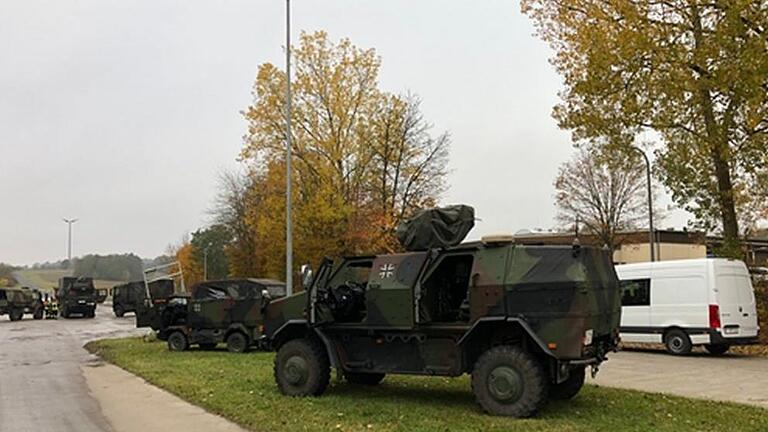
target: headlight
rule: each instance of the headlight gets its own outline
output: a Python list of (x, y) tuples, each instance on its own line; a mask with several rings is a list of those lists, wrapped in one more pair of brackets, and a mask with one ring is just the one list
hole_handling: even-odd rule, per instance
[(585, 331), (583, 339), (583, 345), (587, 346), (592, 344), (593, 340), (593, 329), (589, 329)]

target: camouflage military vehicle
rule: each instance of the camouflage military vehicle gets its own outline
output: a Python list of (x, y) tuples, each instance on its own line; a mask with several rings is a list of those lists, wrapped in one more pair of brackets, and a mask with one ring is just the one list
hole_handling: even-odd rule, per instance
[(75, 314), (79, 314), (87, 318), (94, 318), (97, 300), (97, 293), (94, 287), (92, 278), (88, 277), (60, 277), (56, 295), (59, 306), (59, 312), (62, 317), (68, 318)]
[(262, 310), (266, 303), (266, 298), (278, 298), (285, 295), (285, 283), (268, 279), (228, 279), (202, 282), (193, 286), (189, 295), (174, 295), (160, 313), (160, 320), (154, 321), (160, 340), (166, 340), (171, 351), (182, 351), (195, 344), (204, 349), (213, 349), (218, 343), (225, 342), (230, 352), (241, 353), (262, 342)]
[(136, 281), (118, 285), (113, 287), (112, 292), (113, 311), (116, 317), (122, 317), (127, 313), (132, 312), (136, 312), (139, 307), (143, 304), (146, 298), (146, 287), (144, 281)]
[(43, 318), (44, 312), (44, 306), (41, 294), (38, 290), (24, 287), (20, 288), (0, 288), (0, 315), (8, 314), (11, 321), (17, 321), (22, 319), (25, 313), (32, 314), (34, 319), (38, 320)]
[(472, 389), (480, 406), (490, 414), (524, 417), (534, 414), (548, 399), (567, 399), (576, 395), (584, 383), (586, 367), (594, 371), (617, 346), (621, 307), (618, 283), (608, 251), (576, 246), (521, 246), (506, 237), (489, 238), (479, 242), (459, 244), (473, 224), (474, 211), (467, 206), (425, 211), (397, 232), (408, 253), (324, 259), (316, 273), (304, 272), (305, 292), (270, 302), (265, 311), (265, 333), (277, 351), (274, 370), (276, 383), (281, 393), (293, 396), (320, 395), (328, 386), (331, 366), (341, 372), (351, 384), (376, 385), (388, 374), (411, 374), (445, 376), (471, 375)]

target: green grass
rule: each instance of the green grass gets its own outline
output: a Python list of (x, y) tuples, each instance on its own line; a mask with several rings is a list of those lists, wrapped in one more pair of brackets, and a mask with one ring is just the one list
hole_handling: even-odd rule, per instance
[[(18, 272), (22, 276), (30, 283), (42, 289), (50, 290), (52, 288), (58, 285), (58, 279), (65, 276), (69, 276), (73, 273), (69, 270), (43, 269), (25, 269)], [(94, 280), (94, 285), (96, 289), (107, 288), (111, 288), (116, 285), (124, 283), (120, 281), (98, 280)]]
[(586, 386), (573, 401), (548, 404), (536, 418), (521, 420), (489, 416), (482, 413), (475, 403), (467, 377), (455, 378), (388, 376), (380, 386), (369, 388), (356, 387), (334, 378), (325, 394), (317, 398), (287, 398), (278, 393), (272, 375), (273, 353), (231, 354), (225, 351), (172, 353), (160, 342), (148, 343), (139, 338), (94, 341), (87, 346), (102, 357), (191, 402), (223, 416), (251, 430), (264, 431), (334, 430), (417, 431), (477, 430), (484, 431), (768, 431), (768, 411), (752, 407), (592, 386)]

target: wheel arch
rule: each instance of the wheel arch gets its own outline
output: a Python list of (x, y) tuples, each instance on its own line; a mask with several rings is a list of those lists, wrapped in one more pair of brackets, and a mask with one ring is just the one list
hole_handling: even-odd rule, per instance
[(296, 320), (290, 320), (285, 323), (272, 334), (270, 338), (270, 344), (275, 351), (279, 350), (281, 346), (290, 341), (295, 339), (306, 338), (313, 338), (319, 340), (323, 345), (330, 360), (332, 368), (339, 368), (340, 364), (334, 348), (333, 343), (327, 335), (319, 328), (309, 326), (307, 320), (301, 319)]

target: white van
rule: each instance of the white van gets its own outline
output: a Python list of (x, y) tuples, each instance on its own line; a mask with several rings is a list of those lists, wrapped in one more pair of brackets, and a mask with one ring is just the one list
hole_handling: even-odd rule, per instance
[(622, 288), (621, 338), (623, 342), (663, 343), (671, 354), (688, 354), (693, 345), (703, 345), (711, 354), (724, 354), (732, 345), (756, 343), (758, 331), (756, 304), (748, 269), (742, 261), (720, 258), (695, 259), (640, 263), (615, 266)]

